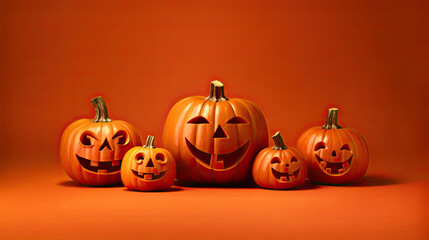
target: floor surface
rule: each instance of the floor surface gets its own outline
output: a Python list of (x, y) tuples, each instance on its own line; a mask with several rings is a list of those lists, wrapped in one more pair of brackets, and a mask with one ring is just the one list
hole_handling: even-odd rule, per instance
[[(301, 189), (282, 191), (261, 189), (254, 186), (241, 188), (196, 188), (181, 186), (173, 186), (169, 192), (146, 193), (129, 191), (124, 187), (114, 187), (98, 188), (81, 186), (69, 179), (59, 166), (38, 170), (23, 169), (18, 164), (20, 159), (11, 157), (7, 160), (15, 163), (14, 167), (8, 166), (9, 172), (2, 175), (0, 198), (0, 239), (104, 239), (122, 239), (126, 237), (137, 236), (152, 239), (286, 239), (429, 239), (428, 224), (427, 192), (429, 184), (428, 178), (414, 175), (407, 178), (394, 171), (389, 171), (390, 175), (370, 171), (361, 181), (349, 186), (317, 186), (307, 182)], [(48, 159), (39, 159), (42, 163)]]

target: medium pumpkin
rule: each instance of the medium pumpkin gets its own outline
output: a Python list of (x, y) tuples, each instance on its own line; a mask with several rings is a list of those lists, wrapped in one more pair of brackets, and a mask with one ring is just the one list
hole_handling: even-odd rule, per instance
[(342, 127), (338, 125), (338, 108), (331, 108), (328, 112), (325, 125), (322, 127), (314, 127), (309, 129), (301, 135), (298, 141), (297, 146), (301, 153), (309, 168), (308, 176), (310, 180), (320, 183), (339, 185), (353, 182), (361, 178), (367, 170), (369, 161), (369, 154), (367, 144), (364, 138), (356, 131), (350, 128)]
[(135, 147), (128, 151), (124, 157), (121, 169), (121, 176), (123, 184), (130, 190), (147, 191), (159, 191), (169, 189), (174, 182), (176, 171), (176, 166), (174, 158), (168, 150), (161, 148), (156, 148), (154, 144), (154, 136), (148, 136), (145, 146), (141, 147)]
[(108, 115), (107, 107), (104, 101), (100, 96), (91, 100), (96, 112), (95, 119), (81, 119), (74, 122), (67, 127), (62, 135), (60, 147), (60, 158), (65, 171), (72, 179), (84, 185), (99, 186), (103, 186), (117, 184), (121, 182), (120, 175), (120, 170), (122, 159), (126, 152), (133, 147), (142, 144), (137, 130), (130, 124), (126, 122), (118, 120), (111, 120)]
[(252, 172), (254, 181), (261, 187), (272, 189), (288, 189), (301, 186), (304, 182), (307, 176), (307, 168), (299, 152), (293, 148), (289, 148), (285, 145), (281, 136), (280, 132), (275, 133), (272, 137), (275, 144), (272, 148), (265, 148), (257, 155), (253, 164), (253, 168)]
[(255, 104), (247, 100), (241, 99), (229, 99), (225, 96), (223, 83), (212, 80), (209, 97), (196, 96), (183, 99), (174, 105), (168, 115), (163, 132), (163, 145), (170, 150), (176, 160), (177, 166), (177, 178), (185, 182), (194, 183), (204, 183), (221, 184), (242, 182), (250, 179), (252, 162), (256, 154), (268, 144), (267, 126), (263, 114)]

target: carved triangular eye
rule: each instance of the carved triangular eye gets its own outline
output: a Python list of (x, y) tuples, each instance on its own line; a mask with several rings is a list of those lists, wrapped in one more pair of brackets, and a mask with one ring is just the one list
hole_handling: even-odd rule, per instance
[(314, 151), (317, 151), (321, 149), (325, 149), (326, 148), (326, 144), (324, 142), (320, 142), (316, 144), (314, 148)]
[(127, 141), (127, 133), (125, 131), (121, 130), (119, 131), (111, 138), (114, 139), (118, 138), (118, 144), (121, 145), (125, 145)]
[(198, 117), (193, 118), (186, 123), (195, 124), (205, 124), (209, 123), (207, 119), (201, 116), (196, 116)]
[(248, 122), (244, 119), (240, 117), (234, 117), (230, 119), (227, 123), (232, 124), (243, 124)]
[(270, 163), (273, 164), (277, 163), (278, 165), (280, 163), (280, 159), (277, 157), (273, 157), (275, 158), (272, 158)]
[(340, 150), (346, 150), (350, 151), (350, 148), (348, 144), (344, 144), (341, 148)]
[(81, 135), (81, 136), (80, 140), (82, 145), (87, 146), (92, 146), (94, 144), (94, 140), (95, 140), (99, 141), (98, 140), (92, 132), (87, 131), (85, 132)]

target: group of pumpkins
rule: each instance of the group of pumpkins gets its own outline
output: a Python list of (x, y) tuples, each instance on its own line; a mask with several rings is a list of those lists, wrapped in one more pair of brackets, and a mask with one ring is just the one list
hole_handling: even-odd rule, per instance
[(75, 121), (66, 128), (61, 138), (60, 153), (61, 162), (67, 174), (75, 181), (85, 185), (96, 186), (105, 186), (123, 183), (129, 190), (150, 191), (159, 191), (169, 189), (176, 178), (183, 182), (195, 184), (232, 184), (250, 181), (252, 177), (260, 187), (274, 189), (287, 189), (301, 186), (307, 177), (317, 183), (339, 185), (354, 182), (363, 176), (367, 170), (369, 157), (367, 145), (363, 137), (353, 129), (341, 127), (337, 123), (338, 109), (334, 108), (329, 109), (325, 125), (321, 127), (313, 127), (302, 134), (298, 141), (297, 150), (286, 146), (279, 132), (272, 136), (274, 143), (273, 148), (268, 148), (268, 133), (265, 119), (260, 109), (252, 102), (242, 99), (229, 99), (225, 96), (223, 83), (212, 80), (209, 97), (194, 96), (186, 98), (176, 103), (169, 113), (165, 124), (162, 138), (164, 148), (155, 148), (153, 136), (148, 136), (146, 143), (143, 147), (137, 130), (130, 124), (124, 121), (110, 119), (104, 100), (100, 96), (91, 100), (96, 112), (95, 119), (83, 119)]

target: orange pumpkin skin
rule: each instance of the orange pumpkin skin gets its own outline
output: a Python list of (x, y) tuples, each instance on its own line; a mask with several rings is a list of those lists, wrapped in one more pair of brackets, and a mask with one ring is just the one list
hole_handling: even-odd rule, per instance
[(279, 132), (277, 132), (273, 137), (276, 144), (273, 148), (265, 148), (257, 155), (253, 164), (252, 173), (254, 181), (262, 188), (275, 189), (289, 189), (299, 187), (305, 182), (307, 175), (307, 168), (299, 152), (293, 148), (289, 148), (285, 146)]
[(118, 120), (112, 120), (108, 118), (107, 109), (100, 109), (99, 103), (105, 107), (104, 101), (99, 97), (92, 100), (97, 112), (96, 118), (92, 119), (81, 119), (74, 122), (67, 127), (63, 133), (60, 145), (60, 157), (62, 165), (66, 173), (75, 181), (85, 185), (94, 186), (107, 186), (121, 183), (120, 174), (120, 165), (123, 157), (128, 150), (137, 145), (141, 145), (141, 141), (137, 130), (130, 124), (126, 122)]
[(364, 176), (367, 170), (369, 162), (369, 154), (367, 144), (364, 138), (357, 132), (350, 128), (340, 127), (337, 122), (338, 109), (334, 108), (329, 110), (325, 126), (321, 127), (314, 127), (309, 129), (302, 134), (298, 140), (297, 146), (308, 166), (308, 178), (314, 182), (326, 184), (339, 185), (351, 183), (359, 179)]
[(218, 81), (212, 81), (210, 96), (206, 98), (198, 96), (185, 98), (174, 105), (168, 115), (163, 132), (163, 145), (170, 150), (176, 160), (177, 166), (177, 178), (184, 182), (193, 183), (224, 184), (243, 182), (251, 179), (251, 168), (253, 159), (259, 151), (268, 145), (267, 127), (263, 114), (255, 104), (247, 100), (239, 99), (229, 99), (224, 96), (223, 84)]
[(172, 185), (174, 183), (176, 171), (176, 164), (173, 155), (168, 150), (161, 148), (156, 148), (153, 144), (154, 140), (154, 136), (148, 136), (148, 140), (145, 146), (141, 147), (135, 147), (126, 153), (121, 168), (121, 176), (123, 184), (130, 190), (145, 191), (160, 191), (169, 189)]

